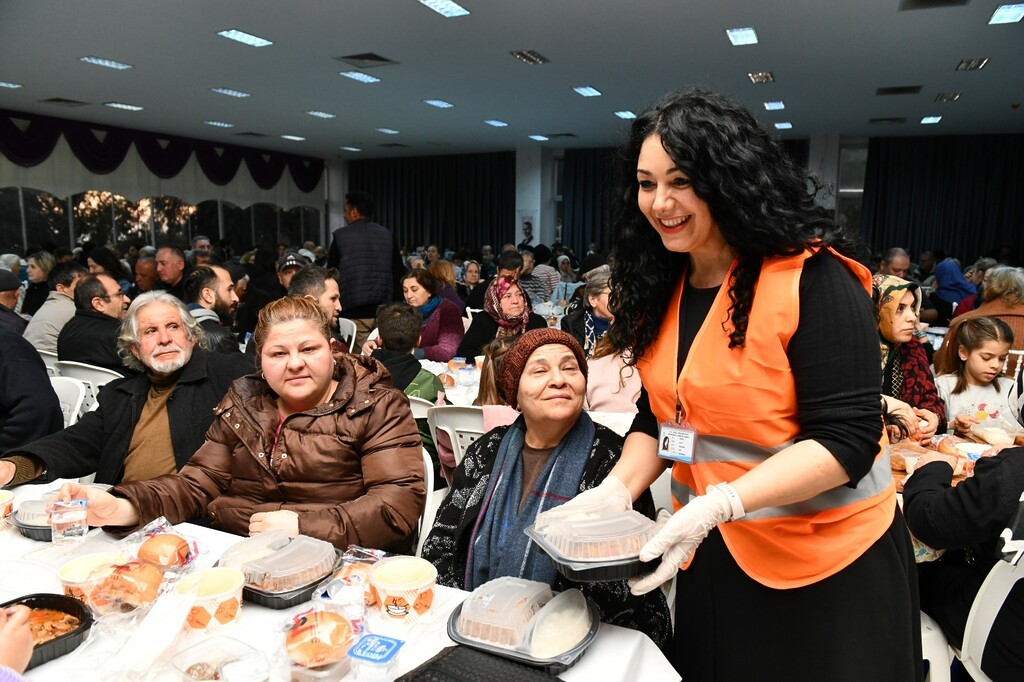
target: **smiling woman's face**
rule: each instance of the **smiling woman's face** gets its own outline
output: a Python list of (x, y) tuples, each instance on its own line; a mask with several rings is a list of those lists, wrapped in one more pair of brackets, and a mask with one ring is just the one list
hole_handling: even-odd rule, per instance
[(328, 341), (317, 327), (304, 320), (292, 320), (278, 324), (269, 329), (261, 351), (261, 365), (264, 376), (270, 387), (291, 412), (308, 410), (328, 400), (333, 377), (334, 361)]
[(583, 401), (586, 391), (586, 379), (573, 352), (563, 344), (547, 344), (537, 348), (530, 356), (525, 365), (518, 389), (518, 406), (524, 417), (528, 431), (532, 424), (547, 422), (563, 422), (574, 423), (583, 407)]

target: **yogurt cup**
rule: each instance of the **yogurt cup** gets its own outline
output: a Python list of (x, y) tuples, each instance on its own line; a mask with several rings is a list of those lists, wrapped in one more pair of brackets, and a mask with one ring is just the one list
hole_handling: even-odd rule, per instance
[(242, 599), (242, 590), (245, 578), (241, 571), (234, 568), (216, 567), (197, 571), (181, 579), (175, 587), (176, 594), (182, 595), (194, 592), (196, 596), (195, 602), (187, 617), (186, 622), (191, 629), (212, 633), (237, 619)]
[(58, 574), (65, 595), (79, 600), (86, 604), (90, 604), (90, 593), (98, 582), (112, 574), (117, 566), (128, 561), (128, 557), (124, 554), (117, 552), (101, 552), (81, 556), (70, 560), (61, 565)]
[(437, 576), (437, 570), (431, 563), (421, 558), (408, 556), (396, 556), (383, 559), (375, 564), (369, 575), (368, 606), (376, 606), (385, 620), (392, 622), (413, 623), (429, 610), (433, 602)]
[(8, 517), (11, 513), (13, 508), (14, 494), (11, 490), (0, 490), (0, 521), (2, 521)]

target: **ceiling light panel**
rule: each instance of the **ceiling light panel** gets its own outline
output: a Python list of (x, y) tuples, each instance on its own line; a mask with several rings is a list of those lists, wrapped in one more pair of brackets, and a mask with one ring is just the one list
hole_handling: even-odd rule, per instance
[(484, 123), (490, 126), (495, 127), (507, 127), (508, 123), (503, 121), (494, 119), (486, 120), (485, 119)]
[(471, 13), (460, 5), (450, 0), (419, 0), (420, 3), (446, 18), (451, 18), (468, 15)]
[(292, 141), (304, 141), (306, 138), (300, 136), (290, 135), (281, 135), (281, 138)]
[(423, 101), (424, 103), (437, 108), (444, 109), (452, 108), (455, 106), (447, 101), (436, 99), (427, 99)]
[(592, 97), (601, 96), (602, 93), (595, 88), (588, 86), (578, 86), (573, 88), (575, 92), (585, 97)]
[(23, 86), (20, 84), (10, 82), (0, 81), (0, 88), (17, 89)]
[(511, 51), (510, 54), (519, 60), (530, 65), (537, 65), (550, 62), (548, 59), (539, 53), (533, 50), (520, 50), (516, 51)]
[(306, 111), (305, 113), (311, 116), (323, 119), (335, 119), (337, 115), (326, 112), (313, 110), (314, 111)]
[(386, 128), (377, 128), (376, 130), (384, 134), (393, 135), (397, 135), (400, 131), (394, 129)]
[(361, 152), (362, 150), (361, 148), (349, 146), (344, 146), (340, 148), (341, 150), (352, 152)]
[(635, 119), (637, 115), (633, 112), (628, 110), (623, 110), (614, 112), (617, 117), (621, 119), (628, 120)]
[(214, 121), (204, 121), (205, 124), (215, 127), (222, 128), (231, 128), (235, 125), (230, 123), (219, 121)]
[(263, 47), (273, 45), (273, 42), (257, 36), (235, 29), (230, 29), (218, 32), (218, 35), (231, 40), (248, 46), (257, 47)]
[(792, 123), (788, 122), (776, 122), (774, 125), (775, 128), (779, 130), (788, 130), (793, 128)]
[(86, 56), (81, 58), (78, 60), (87, 63), (117, 70), (124, 70), (133, 68), (133, 66), (129, 64), (119, 62), (112, 60), (94, 56)]
[(771, 111), (781, 110), (785, 109), (784, 102), (780, 101), (769, 101), (763, 103), (766, 110)]
[(930, 116), (921, 118), (921, 124), (936, 124), (940, 122), (942, 117), (940, 116)]
[(250, 93), (245, 92), (221, 87), (213, 88), (212, 87), (211, 91), (220, 94), (237, 98), (246, 98), (251, 96)]
[(1014, 23), (1020, 22), (1024, 16), (1024, 4), (1007, 4), (998, 6), (992, 15), (988, 23), (991, 25)]
[(774, 82), (774, 77), (772, 73), (768, 71), (764, 71), (760, 72), (750, 72), (747, 74), (750, 81), (755, 84), (761, 84)]
[(989, 60), (989, 58), (969, 58), (961, 61), (956, 68), (956, 71), (974, 71), (983, 69)]
[(726, 32), (729, 39), (733, 46), (739, 46), (757, 44), (758, 40), (757, 34), (754, 28), (748, 27), (746, 28), (741, 28), (727, 29)]
[(350, 71), (348, 72), (340, 72), (339, 75), (362, 83), (371, 84), (380, 82), (380, 79), (364, 73), (356, 71)]
[(530, 135), (529, 138), (533, 140), (541, 142), (550, 140), (549, 139), (549, 138), (543, 135)]
[(125, 103), (117, 102), (105, 102), (104, 105), (113, 108), (130, 111), (139, 111), (143, 110), (143, 107), (135, 105)]

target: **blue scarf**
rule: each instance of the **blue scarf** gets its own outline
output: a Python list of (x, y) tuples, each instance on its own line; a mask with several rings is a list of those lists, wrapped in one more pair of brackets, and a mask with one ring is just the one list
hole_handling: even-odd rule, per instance
[(525, 423), (521, 415), (509, 429), (501, 442), (480, 511), (470, 538), (465, 589), (471, 591), (493, 578), (506, 576), (519, 577), (553, 585), (557, 575), (553, 564), (545, 554), (533, 547), (532, 541), (525, 533), (525, 529), (534, 523), (539, 513), (560, 505), (577, 495), (595, 437), (595, 427), (586, 412), (581, 412), (575, 424), (552, 453), (523, 505), (519, 508), (523, 482), (522, 450), (524, 445)]
[(967, 281), (956, 262), (951, 259), (946, 259), (937, 265), (935, 269), (935, 287), (934, 294), (941, 299), (949, 303), (958, 303), (967, 297), (977, 292), (976, 287)]
[(592, 309), (586, 308), (584, 315), (584, 351), (589, 359), (592, 355), (597, 344), (604, 336), (607, 332), (610, 326), (610, 320), (607, 320), (595, 314)]
[(441, 303), (442, 299), (441, 295), (435, 294), (429, 299), (427, 303), (417, 309), (421, 312), (424, 323), (428, 320), (431, 315)]

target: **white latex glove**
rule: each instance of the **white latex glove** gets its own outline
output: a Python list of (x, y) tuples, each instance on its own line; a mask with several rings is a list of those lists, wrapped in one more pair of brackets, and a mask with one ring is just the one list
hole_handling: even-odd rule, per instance
[(608, 509), (618, 511), (627, 511), (631, 509), (633, 501), (626, 485), (616, 477), (609, 475), (597, 486), (583, 492), (559, 507), (563, 510), (580, 505), (596, 503), (600, 503)]
[(742, 506), (737, 495), (729, 486), (733, 499), (722, 489), (713, 485), (704, 495), (694, 498), (667, 521), (655, 536), (642, 548), (639, 556), (641, 561), (650, 561), (661, 555), (662, 561), (653, 573), (629, 579), (631, 591), (634, 595), (642, 595), (672, 579), (681, 565), (688, 561), (698, 546), (712, 529), (721, 523), (743, 515)]

